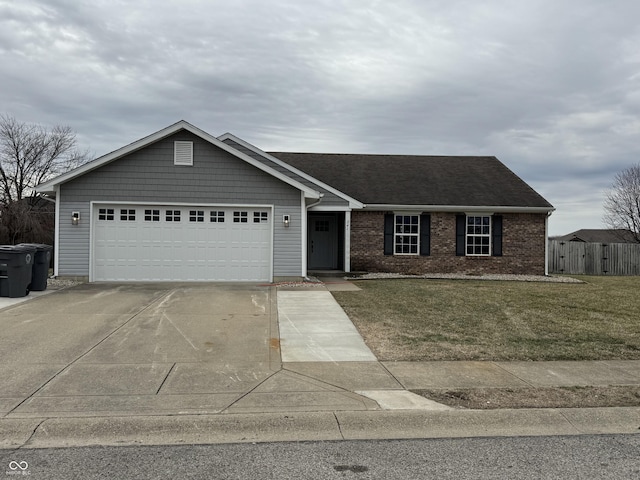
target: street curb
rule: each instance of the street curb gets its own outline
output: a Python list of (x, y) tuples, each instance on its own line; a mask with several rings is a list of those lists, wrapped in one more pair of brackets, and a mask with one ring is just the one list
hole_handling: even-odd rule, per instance
[(640, 407), (616, 407), (612, 408), (571, 409), (452, 410), (446, 411), (362, 411), (243, 414), (157, 416), (85, 417), (36, 419), (8, 418), (0, 419), (0, 449), (77, 447), (84, 446), (178, 445), (191, 444), (249, 443), (297, 441), (322, 441), (386, 439), (447, 438), (603, 434), (640, 434)]

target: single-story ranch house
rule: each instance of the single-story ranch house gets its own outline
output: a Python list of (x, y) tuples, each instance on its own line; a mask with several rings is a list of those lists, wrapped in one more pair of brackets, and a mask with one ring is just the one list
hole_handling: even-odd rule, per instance
[(554, 208), (495, 157), (465, 157), (294, 153), (266, 152), (230, 134), (215, 137), (186, 122), (181, 121), (38, 186), (37, 191), (56, 200), (55, 276), (85, 277), (90, 281), (250, 281), (265, 282), (305, 278), (310, 270), (325, 270), (412, 273), (498, 273), (542, 275), (546, 273), (547, 219)]

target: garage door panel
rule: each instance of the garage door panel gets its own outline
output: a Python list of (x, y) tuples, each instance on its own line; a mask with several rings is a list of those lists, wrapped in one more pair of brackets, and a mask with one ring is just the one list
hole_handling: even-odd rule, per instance
[(270, 281), (272, 252), (271, 239), (272, 233), (270, 209), (262, 207), (257, 208), (149, 206), (121, 206), (97, 205), (93, 213), (93, 280), (110, 281)]

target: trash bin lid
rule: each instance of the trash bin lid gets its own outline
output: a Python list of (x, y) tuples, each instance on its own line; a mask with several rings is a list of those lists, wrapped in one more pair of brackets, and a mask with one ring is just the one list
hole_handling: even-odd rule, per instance
[(20, 247), (24, 247), (35, 248), (36, 251), (44, 251), (51, 250), (52, 246), (51, 245), (35, 243), (22, 243), (15, 246)]
[(26, 264), (32, 264), (33, 260), (36, 250), (34, 247), (27, 246), (13, 245), (0, 245), (0, 254), (5, 255), (24, 255), (25, 257)]
[(37, 251), (37, 249), (34, 245), (30, 244), (19, 244), (14, 246), (15, 251), (28, 252), (32, 252), (32, 253)]
[[(17, 246), (15, 245), (0, 245), (0, 251), (7, 252), (16, 253), (16, 254), (20, 253), (20, 254), (24, 253), (25, 249)], [(31, 250), (33, 249), (28, 249)]]

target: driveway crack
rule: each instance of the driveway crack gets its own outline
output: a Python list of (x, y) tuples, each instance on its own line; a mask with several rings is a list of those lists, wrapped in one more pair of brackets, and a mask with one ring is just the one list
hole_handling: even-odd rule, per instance
[(335, 418), (338, 429), (340, 435), (342, 440), (345, 440), (345, 437), (342, 431), (341, 425), (336, 413), (334, 412), (333, 411), (334, 418)]
[(70, 362), (63, 368), (57, 372), (26, 397), (18, 404), (5, 414), (5, 418), (8, 414), (12, 413), (30, 399), (43, 389), (55, 379), (61, 375), (65, 371), (107, 340), (109, 338), (123, 328), (140, 315), (159, 302), (161, 303), (174, 291), (171, 289), (142, 308), (135, 313), (126, 321), (114, 329), (98, 342), (76, 358)]
[(220, 410), (221, 414), (227, 410), (244, 398), (252, 393), (259, 387), (272, 377), (278, 373), (278, 371), (273, 372), (249, 390), (241, 394), (226, 406)]
[(28, 439), (21, 445), (14, 449), (13, 448), (13, 452), (16, 452), (26, 447), (30, 444), (37, 432), (45, 421), (46, 422), (49, 419), (45, 418), (40, 421), (33, 429)]
[(158, 395), (160, 391), (166, 382), (169, 376), (173, 371), (175, 368), (177, 364), (175, 363), (173, 363), (173, 364), (167, 373), (165, 377), (158, 388), (155, 394)]

